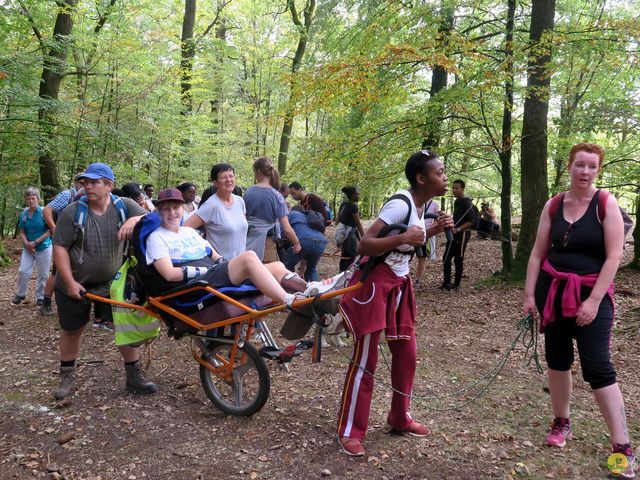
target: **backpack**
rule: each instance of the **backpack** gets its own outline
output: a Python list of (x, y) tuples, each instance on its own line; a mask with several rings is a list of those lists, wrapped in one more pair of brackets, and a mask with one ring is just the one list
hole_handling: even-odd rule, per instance
[(324, 234), (326, 225), (324, 216), (321, 213), (314, 210), (305, 210), (304, 212), (307, 218), (307, 223), (309, 227)]
[(322, 200), (327, 219), (327, 224), (329, 224), (333, 221), (334, 217), (333, 211), (329, 206), (325, 200)]
[(479, 228), (480, 222), (480, 214), (479, 210), (476, 205), (472, 203), (472, 207), (471, 211), (472, 215), (472, 220), (473, 224), (471, 228), (472, 229), (476, 230)]
[(477, 230), (480, 225), (480, 211), (476, 205), (471, 198), (467, 197), (466, 198), (470, 201), (471, 205), (470, 209), (468, 210), (471, 215), (471, 222), (473, 223), (470, 228), (472, 230)]
[[(606, 216), (606, 205), (609, 194), (610, 195), (609, 191), (598, 189), (598, 201), (596, 209), (599, 222), (602, 224)], [(566, 192), (561, 192), (551, 198), (548, 212), (551, 223), (553, 223)], [(621, 207), (618, 207), (622, 216), (624, 227), (624, 233), (625, 245), (626, 243), (626, 238), (634, 223), (626, 210)]]
[[(409, 209), (408, 213), (407, 214), (402, 223), (403, 224), (408, 226), (411, 217), (412, 209), (412, 203), (406, 195), (402, 194), (395, 194), (387, 200), (383, 206), (390, 202), (391, 201), (397, 199), (403, 200), (407, 205)], [(426, 207), (425, 210), (426, 212)]]
[[(398, 199), (402, 200), (406, 203), (409, 208), (409, 210), (405, 218), (403, 219), (402, 224), (407, 225), (408, 227), (411, 216), (412, 210), (412, 203), (406, 195), (402, 194), (396, 194), (391, 197), (388, 200), (383, 206), (393, 200)], [(378, 257), (384, 261), (388, 255), (392, 252), (404, 254), (409, 254), (409, 253), (395, 249), (393, 249)], [(423, 248), (419, 247), (415, 247), (414, 251), (410, 253), (412, 261), (413, 255), (416, 254), (420, 257), (424, 256)]]
[[(157, 318), (137, 309), (112, 305), (112, 309), (116, 346), (136, 344), (147, 341), (159, 335), (160, 331), (160, 324)], [(129, 255), (114, 276), (110, 288), (110, 298), (119, 302), (132, 303), (140, 305), (144, 304), (144, 294), (140, 295), (140, 278), (135, 268), (137, 261), (136, 257)]]
[[(86, 196), (82, 196), (77, 200), (78, 204), (76, 214), (74, 220), (74, 224), (76, 231), (84, 236), (84, 228), (86, 225), (89, 208), (87, 198)], [(116, 208), (118, 212), (119, 218), (118, 228), (120, 228), (126, 221), (128, 217), (128, 210), (125, 203), (121, 197), (111, 194), (111, 202)]]
[[(74, 242), (81, 235), (81, 242), (84, 243), (84, 230), (87, 222), (88, 210), (89, 210), (88, 201), (86, 196), (82, 196), (77, 201), (78, 204), (74, 220), (75, 234)], [(111, 203), (116, 207), (119, 217), (118, 228), (120, 228), (126, 221), (128, 217), (128, 210), (125, 203), (122, 198), (112, 194), (110, 194), (111, 198)], [(83, 263), (83, 257), (81, 252), (80, 263)], [(128, 241), (125, 247), (125, 253), (128, 249)]]

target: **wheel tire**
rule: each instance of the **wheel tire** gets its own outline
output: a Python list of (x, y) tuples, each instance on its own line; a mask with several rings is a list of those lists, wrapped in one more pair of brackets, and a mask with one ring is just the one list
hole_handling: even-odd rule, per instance
[[(227, 414), (237, 416), (249, 416), (259, 411), (265, 404), (268, 398), (270, 390), (270, 378), (269, 371), (264, 361), (259, 355), (255, 347), (248, 342), (244, 342), (243, 346), (237, 349), (246, 355), (243, 365), (235, 365), (233, 371), (233, 385), (218, 377), (205, 366), (200, 364), (200, 377), (203, 388), (207, 396), (216, 407)], [(214, 340), (209, 342), (207, 349), (200, 357), (205, 361), (212, 363), (216, 362), (216, 356), (228, 359), (232, 345), (227, 343), (221, 343)], [(244, 378), (251, 375), (251, 383), (249, 393), (245, 394), (246, 387)]]

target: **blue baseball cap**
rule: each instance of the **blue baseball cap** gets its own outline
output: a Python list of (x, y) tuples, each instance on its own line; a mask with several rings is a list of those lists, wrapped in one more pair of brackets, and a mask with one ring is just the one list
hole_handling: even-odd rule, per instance
[(113, 182), (115, 181), (115, 176), (112, 169), (107, 165), (103, 163), (93, 163), (88, 166), (85, 171), (81, 174), (81, 178), (86, 178), (95, 180), (104, 178)]

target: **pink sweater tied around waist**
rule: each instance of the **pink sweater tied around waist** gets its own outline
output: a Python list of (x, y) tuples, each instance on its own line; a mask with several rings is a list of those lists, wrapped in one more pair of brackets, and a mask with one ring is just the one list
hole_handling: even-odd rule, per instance
[[(565, 317), (576, 317), (582, 302), (580, 298), (580, 291), (582, 285), (593, 288), (597, 281), (599, 274), (597, 273), (582, 275), (569, 272), (563, 272), (556, 270), (546, 258), (541, 268), (553, 277), (552, 281), (546, 297), (540, 328), (540, 333), (543, 333), (545, 326), (555, 321), (554, 301), (561, 281), (565, 281), (566, 283), (562, 296), (562, 315)], [(613, 305), (614, 282), (609, 285), (607, 292)]]

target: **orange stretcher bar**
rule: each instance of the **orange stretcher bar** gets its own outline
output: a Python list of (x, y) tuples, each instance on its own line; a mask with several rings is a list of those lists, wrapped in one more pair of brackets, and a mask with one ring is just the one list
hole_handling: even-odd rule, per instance
[[(209, 286), (195, 285), (190, 288), (164, 296), (148, 297), (148, 304), (154, 308), (114, 300), (90, 293), (86, 293), (86, 298), (118, 306), (138, 310), (160, 319), (158, 309), (177, 318), (187, 324), (199, 330), (205, 331), (237, 323), (254, 320), (266, 315), (285, 310), (287, 305), (280, 304), (261, 310), (257, 310), (245, 305)], [(241, 309), (247, 313), (209, 324), (203, 324), (163, 303), (166, 300), (198, 290), (204, 290)], [(363, 284), (359, 282), (351, 286), (323, 294), (317, 297), (311, 297), (296, 301), (292, 304), (293, 308), (304, 306), (318, 300), (329, 299), (359, 289)]]

